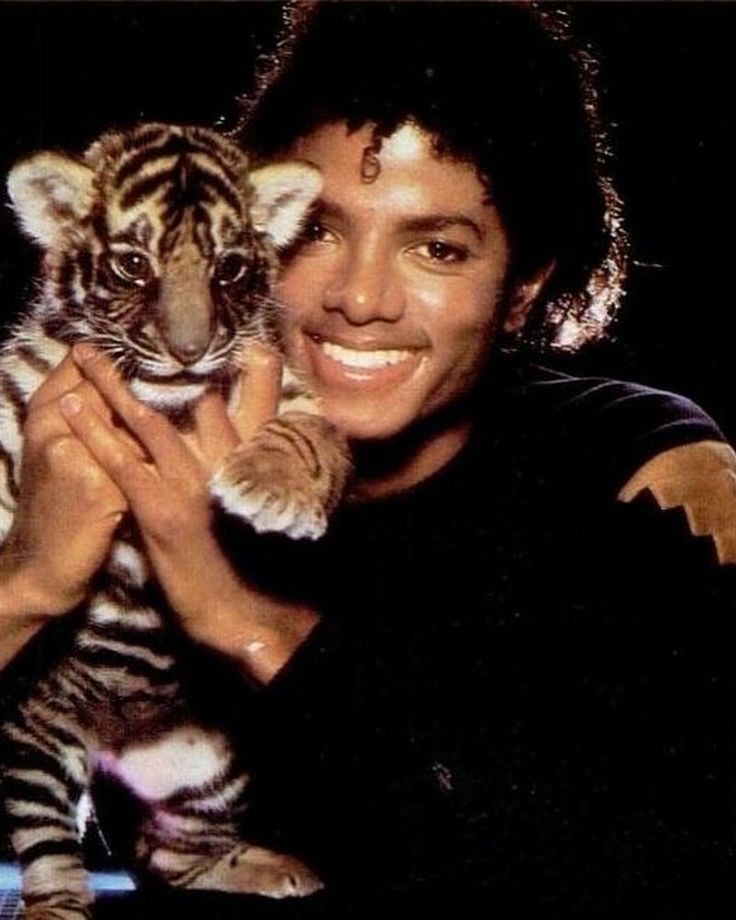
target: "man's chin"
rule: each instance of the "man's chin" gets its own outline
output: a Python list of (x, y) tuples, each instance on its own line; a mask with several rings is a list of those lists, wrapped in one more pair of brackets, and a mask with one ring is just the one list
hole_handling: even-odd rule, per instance
[(327, 406), (324, 410), (325, 416), (346, 438), (352, 444), (358, 445), (362, 443), (375, 444), (385, 444), (401, 438), (404, 432), (411, 427), (411, 417), (401, 418), (393, 418), (377, 413), (374, 407), (370, 414), (358, 415), (350, 413), (335, 411), (330, 411)]

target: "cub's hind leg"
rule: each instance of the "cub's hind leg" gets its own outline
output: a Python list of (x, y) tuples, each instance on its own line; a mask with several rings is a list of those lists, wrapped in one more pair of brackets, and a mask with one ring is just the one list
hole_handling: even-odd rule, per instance
[(137, 855), (142, 872), (157, 876), (174, 887), (263, 895), (274, 898), (309, 895), (323, 886), (309, 868), (296, 858), (260, 848), (242, 840), (236, 823), (245, 810), (245, 791), (249, 777), (238, 767), (224, 735), (192, 724), (181, 726), (153, 742), (130, 749), (121, 756), (115, 769), (119, 777), (148, 804), (149, 816), (142, 829), (137, 848)]
[(58, 712), (50, 719), (37, 701), (20, 708), (15, 717), (4, 725), (9, 752), (6, 760), (2, 786), (10, 837), (22, 869), (22, 894), (24, 906), (23, 920), (88, 920), (92, 898), (84, 867), (76, 812), (82, 795), (88, 785), (89, 767), (88, 756), (81, 729)]
[[(300, 897), (314, 893), (323, 887), (321, 880), (303, 863), (296, 858), (247, 843), (240, 839), (232, 826), (230, 834), (223, 833), (224, 827), (217, 828), (217, 844), (209, 844), (203, 839), (213, 831), (212, 820), (200, 820), (182, 816), (162, 809), (147, 825), (139, 848), (146, 870), (155, 874), (172, 886), (187, 889), (258, 895), (273, 898)], [(193, 834), (202, 838), (194, 843)]]

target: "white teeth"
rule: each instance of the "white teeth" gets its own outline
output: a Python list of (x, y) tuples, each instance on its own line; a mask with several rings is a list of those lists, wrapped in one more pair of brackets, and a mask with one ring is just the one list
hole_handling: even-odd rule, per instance
[(332, 342), (320, 341), (319, 346), (327, 356), (348, 367), (371, 369), (395, 365), (410, 357), (412, 351), (401, 349), (367, 350), (357, 350), (349, 349)]

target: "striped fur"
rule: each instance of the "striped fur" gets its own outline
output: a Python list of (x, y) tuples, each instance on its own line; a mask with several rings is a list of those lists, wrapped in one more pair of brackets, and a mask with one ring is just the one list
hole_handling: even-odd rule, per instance
[[(243, 349), (251, 340), (279, 344), (279, 311), (270, 296), (279, 248), (290, 242), (320, 185), (315, 169), (285, 163), (249, 173), (246, 159), (234, 145), (209, 130), (153, 124), (99, 138), (79, 161), (56, 153), (38, 153), (12, 169), (8, 189), (24, 229), (45, 251), (38, 298), (0, 353), (0, 542), (10, 529), (18, 495), (23, 426), (30, 397), (75, 341), (88, 341), (111, 356), (137, 396), (185, 425), (191, 405), (211, 386), (228, 393), (241, 371)], [(26, 918), (70, 920), (89, 916), (90, 893), (86, 885), (76, 821), (77, 806), (96, 768), (114, 774), (148, 809), (137, 852), (141, 865), (173, 885), (259, 893), (275, 897), (311, 893), (321, 884), (300, 861), (250, 845), (237, 836), (249, 778), (238, 767), (226, 736), (194, 722), (182, 693), (180, 669), (144, 556), (123, 522), (99, 577), (71, 651), (4, 725), (11, 752), (2, 778), (13, 843), (22, 866)], [(294, 374), (286, 370), (280, 418), (269, 424), (248, 447), (238, 451), (213, 481), (213, 492), (227, 511), (246, 517), (257, 530), (279, 530), (295, 537), (319, 537), (343, 487), (348, 465), (343, 443), (315, 411), (314, 404)]]

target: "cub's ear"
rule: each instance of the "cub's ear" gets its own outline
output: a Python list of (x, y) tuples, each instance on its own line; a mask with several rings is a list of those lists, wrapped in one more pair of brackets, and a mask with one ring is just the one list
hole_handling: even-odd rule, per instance
[(293, 241), (310, 206), (322, 190), (322, 176), (317, 168), (305, 163), (286, 162), (266, 166), (253, 171), (250, 175), (250, 181), (254, 191), (254, 196), (251, 208), (252, 218), (256, 230), (268, 234), (277, 248), (281, 248)]
[(39, 152), (15, 164), (8, 177), (7, 186), (13, 207), (26, 234), (46, 249), (53, 249), (59, 246), (63, 240), (90, 211), (94, 200), (93, 170), (71, 157), (52, 152)]

